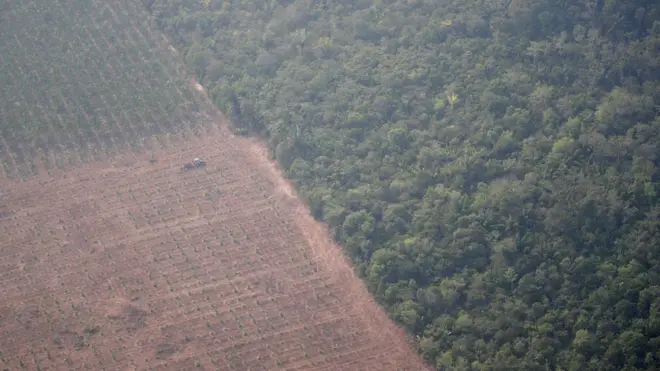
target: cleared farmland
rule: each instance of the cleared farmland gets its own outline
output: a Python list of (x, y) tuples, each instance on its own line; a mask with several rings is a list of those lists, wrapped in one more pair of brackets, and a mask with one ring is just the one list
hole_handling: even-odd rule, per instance
[[(422, 364), (381, 310), (373, 303), (336, 248), (329, 244), (319, 226), (315, 226), (267, 165), (252, 149), (259, 148), (242, 138), (231, 138), (226, 131), (184, 141), (176, 148), (154, 152), (155, 164), (150, 163), (151, 155), (124, 155), (107, 162), (85, 165), (51, 177), (34, 177), (22, 183), (2, 181), (3, 200), (0, 245), (3, 334), (0, 338), (4, 367), (98, 369), (193, 369), (197, 364), (208, 369), (246, 370), (271, 369), (420, 369)], [(208, 168), (184, 173), (177, 168), (183, 158), (188, 158), (202, 151), (209, 162)]]
[[(315, 370), (419, 370), (425, 368), (400, 331), (375, 304), (321, 226), (314, 222), (254, 141), (232, 136), (202, 94), (193, 90), (174, 52), (149, 25), (138, 1), (44, 1), (38, 5), (26, 0), (2, 9), (0, 127), (3, 167), (0, 188), (0, 367), (12, 369), (102, 369)], [(200, 154), (209, 162), (207, 168), (181, 173), (180, 164)]]

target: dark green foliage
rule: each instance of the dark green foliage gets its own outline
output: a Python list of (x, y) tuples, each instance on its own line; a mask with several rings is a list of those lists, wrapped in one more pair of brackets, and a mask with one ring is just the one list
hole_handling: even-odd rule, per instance
[(328, 222), (376, 296), (394, 318), (419, 337), (420, 352), (440, 368), (458, 370), (648, 370), (660, 364), (660, 207), (658, 195), (660, 141), (660, 5), (657, 1), (451, 0), (275, 1), (153, 0), (145, 2), (162, 27), (173, 36), (216, 102), (242, 130), (268, 136), (274, 154), (296, 182), (316, 217)]

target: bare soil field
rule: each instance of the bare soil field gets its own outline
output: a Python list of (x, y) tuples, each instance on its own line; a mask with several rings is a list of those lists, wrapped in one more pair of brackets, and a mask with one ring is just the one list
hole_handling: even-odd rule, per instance
[[(3, 369), (52, 370), (204, 369), (209, 370), (422, 370), (426, 367), (407, 342), (405, 333), (389, 320), (353, 273), (339, 246), (332, 244), (324, 227), (314, 221), (267, 157), (263, 148), (255, 140), (234, 136), (222, 125), (211, 125), (197, 136), (172, 137), (169, 145), (161, 147), (157, 139), (144, 145), (152, 150), (126, 153), (78, 164), (71, 169), (19, 180), (0, 176), (0, 365)], [(207, 161), (207, 167), (183, 172), (180, 166), (198, 155)]]

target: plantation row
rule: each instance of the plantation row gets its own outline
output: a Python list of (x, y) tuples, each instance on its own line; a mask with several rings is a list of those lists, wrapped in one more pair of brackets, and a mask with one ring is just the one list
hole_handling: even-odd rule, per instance
[[(190, 91), (185, 87), (186, 79), (178, 59), (159, 33), (154, 31), (146, 17), (135, 17), (134, 14), (147, 14), (132, 1), (51, 1), (44, 2), (23, 1), (12, 6), (11, 13), (0, 25), (3, 36), (0, 42), (0, 64), (4, 67), (0, 79), (0, 126), (2, 167), (7, 176), (15, 171), (22, 175), (35, 171), (32, 157), (44, 157), (50, 151), (118, 152), (126, 142), (139, 149), (143, 138), (149, 134), (169, 132), (196, 125), (198, 108)], [(52, 167), (58, 165), (49, 160), (44, 160)]]
[[(8, 332), (13, 336), (4, 343), (5, 356), (0, 360), (5, 367), (101, 369), (111, 364), (116, 367), (192, 368), (194, 364), (215, 369), (243, 370), (306, 365), (320, 370), (390, 350), (365, 341), (370, 335), (357, 311), (344, 301), (352, 300), (343, 280), (326, 269), (304, 241), (298, 228), (269, 192), (270, 185), (256, 173), (247, 171), (241, 158), (230, 143), (208, 155), (210, 167), (195, 173), (170, 173), (165, 170), (172, 159), (162, 158), (155, 166), (142, 161), (128, 171), (120, 168), (90, 177), (85, 168), (74, 169), (76, 176), (28, 180), (23, 190), (13, 192), (8, 210), (25, 210), (3, 218), (0, 242), (1, 293), (10, 303), (19, 300), (31, 310), (14, 310)], [(105, 317), (99, 312), (117, 292), (129, 297), (140, 297), (149, 305), (112, 309)], [(189, 344), (203, 344), (181, 358), (167, 355)], [(195, 148), (212, 146), (208, 145), (180, 150), (180, 156), (189, 156)], [(51, 202), (45, 206), (36, 195), (44, 194)], [(127, 342), (129, 336), (143, 351), (139, 352)], [(57, 337), (44, 329), (59, 329)], [(27, 337), (41, 331), (36, 339)], [(23, 345), (31, 344), (28, 354)]]

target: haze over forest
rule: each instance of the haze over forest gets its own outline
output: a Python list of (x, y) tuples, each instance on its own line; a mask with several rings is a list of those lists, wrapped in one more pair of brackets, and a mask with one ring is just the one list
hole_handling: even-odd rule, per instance
[[(50, 15), (36, 1), (0, 4), (0, 30), (14, 32), (0, 43), (1, 82), (0, 142), (4, 176), (37, 167), (38, 147), (98, 152), (78, 136), (95, 137), (100, 146), (122, 153), (121, 141), (140, 147), (139, 135), (195, 128), (203, 113), (175, 56), (180, 56), (216, 105), (230, 118), (234, 133), (263, 138), (317, 220), (325, 222), (382, 308), (414, 337), (418, 352), (439, 370), (657, 370), (660, 359), (660, 1), (649, 0), (122, 0), (119, 7), (96, 0), (61, 0), (68, 4)], [(170, 49), (152, 28), (161, 30), (177, 49)], [(1, 249), (3, 260), (16, 255)]]

